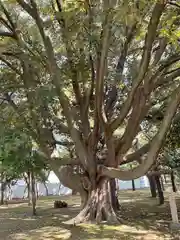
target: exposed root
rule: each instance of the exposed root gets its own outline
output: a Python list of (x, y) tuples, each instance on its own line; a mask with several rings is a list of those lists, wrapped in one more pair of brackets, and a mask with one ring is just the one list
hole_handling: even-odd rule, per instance
[(75, 225), (85, 222), (86, 222), (86, 216), (88, 212), (87, 205), (76, 217), (67, 221), (63, 222), (64, 224), (76, 226)]
[(74, 218), (64, 223), (70, 225), (75, 225), (86, 222), (95, 223), (95, 222), (99, 224), (103, 222), (103, 223), (112, 224), (119, 224), (120, 220), (112, 205), (111, 196), (109, 186), (109, 181), (106, 179), (102, 181), (99, 187), (91, 192), (85, 206), (79, 214)]

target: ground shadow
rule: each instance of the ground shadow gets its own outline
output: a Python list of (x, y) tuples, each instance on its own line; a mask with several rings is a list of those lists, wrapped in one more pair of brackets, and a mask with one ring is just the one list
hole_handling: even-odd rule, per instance
[[(31, 208), (25, 204), (3, 207), (5, 208), (0, 207), (0, 239), (7, 240), (36, 240), (40, 239), (51, 240), (59, 239), (76, 240), (95, 240), (102, 239), (106, 240), (111, 239), (137, 239), (147, 240), (160, 239), (178, 239), (179, 235), (170, 233), (168, 225), (171, 219), (169, 207), (166, 196), (166, 201), (164, 205), (160, 207), (158, 205), (158, 200), (156, 200), (149, 198), (149, 191), (145, 190), (136, 192), (128, 191), (123, 191), (119, 193), (119, 197), (121, 205), (121, 211), (120, 211), (123, 224), (115, 225), (117, 226), (99, 225), (93, 225), (83, 224), (79, 226), (74, 226), (70, 227), (62, 223), (62, 222), (75, 216), (79, 211), (78, 202), (80, 204), (79, 197), (63, 197), (63, 200), (67, 201), (70, 206), (66, 209), (53, 209), (53, 198), (40, 199), (38, 206), (38, 217), (32, 217), (31, 212)], [(177, 205), (180, 210), (180, 200), (178, 198)]]

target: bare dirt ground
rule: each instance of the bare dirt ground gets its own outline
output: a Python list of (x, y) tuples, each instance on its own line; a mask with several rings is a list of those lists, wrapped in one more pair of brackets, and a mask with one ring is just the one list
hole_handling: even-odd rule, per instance
[[(125, 240), (143, 240), (166, 239), (180, 240), (180, 232), (170, 232), (169, 228), (169, 224), (171, 220), (169, 205), (167, 199), (168, 194), (166, 194), (166, 203), (162, 206), (158, 206), (158, 199), (154, 199), (150, 198), (149, 190), (138, 190), (134, 192), (130, 191), (119, 191), (119, 198), (121, 205), (122, 223), (116, 226), (85, 224), (70, 227), (62, 223), (64, 221), (69, 219), (77, 214), (79, 210), (79, 196), (57, 197), (49, 197), (43, 198), (38, 201), (38, 209), (37, 207), (38, 216), (32, 218), (31, 207), (27, 207), (27, 203), (10, 204), (7, 206), (0, 206), (0, 240), (56, 240), (60, 239), (75, 240), (97, 240), (101, 239), (106, 240), (114, 240), (118, 239)], [(53, 201), (58, 198), (68, 201), (69, 206), (67, 209), (53, 209)], [(177, 202), (180, 218), (180, 193), (177, 193)]]

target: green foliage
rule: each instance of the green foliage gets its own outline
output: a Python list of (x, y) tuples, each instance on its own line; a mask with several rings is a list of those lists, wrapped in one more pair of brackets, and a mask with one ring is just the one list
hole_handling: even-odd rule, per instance
[(169, 149), (172, 150), (172, 151), (180, 148), (180, 121), (178, 120), (173, 123), (171, 128), (167, 137), (166, 144)]
[[(2, 46), (0, 60), (3, 65), (0, 72), (0, 95), (14, 93), (13, 101), (15, 106), (9, 101), (9, 106), (5, 111), (9, 113), (4, 115), (4, 122), (10, 121), (9, 129), (1, 137), (0, 157), (24, 169), (34, 167), (39, 171), (43, 166), (43, 160), (37, 152), (32, 152), (32, 139), (49, 157), (56, 147), (54, 132), (61, 134), (67, 139), (72, 138), (72, 134), (61, 128), (61, 123), (66, 128), (71, 121), (67, 118), (66, 110), (69, 110), (72, 123), (78, 130), (84, 145), (91, 134), (83, 134), (82, 126), (90, 124), (90, 132), (94, 123), (96, 108), (94, 104), (96, 88), (92, 83), (99, 69), (98, 62), (102, 45), (103, 29), (108, 13), (111, 19), (107, 61), (104, 73), (104, 89), (109, 89), (115, 82), (117, 91), (116, 108), (112, 114), (112, 121), (121, 113), (121, 109), (127, 98), (136, 80), (145, 48), (144, 44), (147, 35), (149, 22), (156, 1), (152, 0), (148, 1), (143, 0), (137, 1), (120, 1), (115, 5), (110, 5), (107, 10), (103, 0), (98, 5), (96, 1), (75, 1), (65, 0), (60, 8), (56, 1), (24, 1), (30, 8), (30, 12), (18, 3), (23, 1), (10, 0), (12, 1), (1, 1), (9, 15), (1, 8), (2, 16), (9, 24), (13, 23), (10, 29), (1, 19), (0, 29), (6, 29), (8, 33), (13, 33), (13, 37), (1, 37)], [(149, 67), (144, 75), (148, 81), (152, 77), (151, 83), (158, 81), (160, 76), (165, 83), (167, 72), (179, 66), (175, 62), (160, 73), (158, 69), (162, 67), (165, 61), (174, 55), (179, 49), (179, 14), (178, 9), (168, 5), (162, 13), (156, 32), (151, 34), (156, 35), (152, 45)], [(171, 79), (163, 86), (154, 87), (147, 102), (156, 109), (158, 104), (158, 111), (163, 113), (167, 104), (166, 100), (178, 84), (178, 79)], [(137, 126), (142, 124), (142, 130), (150, 133), (150, 140), (158, 130), (162, 117), (159, 121), (142, 118)], [(156, 53), (161, 46), (162, 40), (166, 40), (166, 46), (157, 64), (153, 65)], [(118, 58), (125, 54), (124, 70), (119, 75), (117, 67)], [(126, 114), (122, 126), (126, 128), (131, 112)], [(145, 86), (142, 81), (140, 85), (146, 94), (149, 83)], [(64, 98), (68, 103), (64, 108), (61, 91), (65, 94)], [(176, 144), (172, 134), (170, 142)], [(10, 114), (13, 109), (15, 117)], [(90, 95), (90, 87), (94, 87)], [(90, 101), (89, 107), (88, 105), (88, 96)], [(154, 111), (151, 109), (148, 114)], [(158, 78), (153, 78), (157, 74)]]
[(165, 158), (165, 164), (171, 168), (176, 169), (177, 172), (180, 172), (180, 127), (179, 114), (178, 114), (174, 121), (168, 134), (166, 140), (164, 144)]
[[(0, 134), (0, 172), (5, 180), (12, 179), (12, 180), (20, 178), (24, 172), (33, 170), (36, 176), (41, 176), (44, 182), (46, 174), (42, 172), (47, 168), (44, 163), (43, 158), (38, 152), (33, 150), (32, 138), (25, 132), (22, 126), (17, 124), (14, 115), (13, 115), (9, 118), (9, 122), (5, 122), (1, 121)], [(5, 113), (9, 115), (8, 112)]]

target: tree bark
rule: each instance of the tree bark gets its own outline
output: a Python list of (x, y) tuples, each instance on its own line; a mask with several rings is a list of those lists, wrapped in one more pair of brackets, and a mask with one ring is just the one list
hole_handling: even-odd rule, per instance
[(27, 185), (27, 192), (28, 190), (27, 195), (28, 200), (28, 204), (30, 207), (32, 203), (31, 200), (31, 187), (29, 182)]
[(156, 190), (156, 185), (155, 181), (154, 176), (148, 176), (150, 186), (151, 196), (154, 198), (156, 198), (157, 195)]
[(165, 191), (164, 183), (162, 175), (160, 178), (163, 191)]
[(176, 184), (175, 183), (175, 178), (173, 170), (171, 173), (171, 180), (173, 192), (177, 192)]
[(135, 180), (133, 178), (132, 183), (132, 191), (135, 191), (136, 190), (135, 185)]
[(26, 186), (24, 190), (23, 197), (24, 200), (26, 197), (27, 185), (26, 183)]
[(72, 190), (72, 195), (76, 195), (77, 193), (77, 191), (76, 190)]
[(36, 209), (36, 188), (35, 184), (36, 186), (35, 179), (35, 178), (33, 170), (32, 169), (30, 176), (31, 174), (31, 190), (32, 204), (32, 211), (33, 215), (36, 215), (37, 214)]
[(119, 223), (118, 214), (117, 216), (117, 211), (114, 210), (112, 200), (112, 190), (110, 185), (115, 183), (110, 183), (110, 180), (106, 178), (101, 178), (98, 184), (97, 185), (96, 189), (94, 189), (89, 192), (87, 201), (84, 207), (78, 215), (74, 218), (64, 223), (74, 225), (84, 222), (94, 222), (99, 223), (103, 221), (105, 221), (110, 224)]
[(0, 205), (4, 205), (4, 192), (5, 190), (4, 185), (5, 184), (1, 183), (1, 198)]
[(46, 196), (48, 196), (49, 195), (48, 188), (45, 182), (43, 183), (46, 191)]
[(120, 208), (120, 206), (118, 198), (118, 194), (117, 190), (116, 183), (115, 179), (111, 179), (110, 182), (111, 197), (112, 204), (114, 211), (118, 211)]
[(107, 167), (103, 165), (99, 165), (98, 168), (98, 172), (102, 175), (100, 176), (105, 176), (111, 178), (117, 178), (123, 180), (130, 180), (138, 178), (142, 176), (147, 173), (152, 166), (156, 160), (164, 139), (171, 124), (173, 118), (175, 114), (180, 103), (180, 93), (179, 95), (180, 89), (180, 85), (171, 95), (171, 99), (169, 104), (167, 108), (166, 107), (166, 112), (158, 132), (157, 133), (153, 138), (151, 142), (151, 146), (148, 153), (145, 162), (144, 160), (142, 164), (140, 164), (136, 167), (130, 170), (122, 170), (112, 167)]
[(36, 195), (36, 199), (40, 198), (39, 197), (38, 187), (38, 183), (35, 184)]
[(27, 173), (27, 182), (26, 180), (27, 188), (27, 192), (28, 190), (27, 196), (28, 200), (28, 204), (30, 207), (32, 203), (31, 198), (32, 198), (31, 195), (31, 175), (29, 170)]
[(164, 203), (164, 195), (162, 189), (160, 180), (159, 176), (155, 176), (155, 179), (158, 193), (159, 199), (159, 205), (165, 204)]

